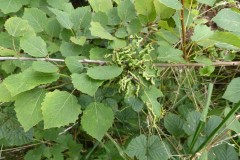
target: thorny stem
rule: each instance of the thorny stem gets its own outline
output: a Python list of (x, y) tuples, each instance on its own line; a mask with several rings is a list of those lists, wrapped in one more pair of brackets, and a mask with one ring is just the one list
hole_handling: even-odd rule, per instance
[(182, 49), (184, 56), (184, 58), (187, 62), (187, 58), (186, 45), (186, 28), (184, 22), (184, 12), (185, 0), (181, 0), (182, 6), (180, 18), (181, 22), (182, 32)]

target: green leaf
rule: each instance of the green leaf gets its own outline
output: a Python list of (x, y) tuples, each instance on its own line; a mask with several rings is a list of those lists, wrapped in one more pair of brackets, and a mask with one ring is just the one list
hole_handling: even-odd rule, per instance
[(74, 43), (70, 43), (68, 42), (62, 41), (62, 43), (60, 47), (60, 51), (63, 56), (66, 57), (73, 56), (77, 56), (81, 54), (82, 48), (81, 46), (73, 44)]
[(130, 0), (125, 0), (121, 1), (121, 2), (118, 7), (118, 14), (120, 18), (123, 22), (128, 22), (135, 18), (136, 16), (134, 5)]
[(215, 4), (216, 0), (197, 0), (198, 2), (209, 5), (209, 6), (213, 6)]
[(172, 134), (173, 135), (178, 137), (183, 135), (184, 133), (183, 126), (184, 122), (182, 118), (178, 115), (171, 113), (170, 113), (164, 117), (164, 125), (168, 132)]
[(82, 36), (78, 38), (74, 37), (71, 37), (70, 40), (72, 42), (75, 44), (82, 46), (83, 46), (86, 41), (86, 37), (84, 36)]
[(87, 72), (88, 76), (94, 79), (101, 80), (107, 80), (112, 79), (119, 76), (122, 72), (124, 70), (120, 67), (116, 66), (94, 66), (96, 67), (89, 68)]
[(207, 122), (205, 126), (204, 130), (208, 137), (212, 132), (213, 132), (222, 121), (221, 117), (213, 115), (213, 116), (210, 117)]
[(103, 81), (92, 79), (85, 73), (79, 74), (74, 73), (74, 74), (71, 75), (72, 81), (73, 84), (75, 88), (82, 92), (87, 94), (91, 96), (94, 96), (96, 91), (100, 87), (103, 82)]
[(11, 94), (4, 84), (5, 83), (0, 83), (0, 102), (9, 102), (13, 100)]
[(16, 55), (16, 51), (2, 47), (0, 45), (0, 56), (15, 56)]
[(31, 25), (36, 32), (41, 32), (43, 31), (45, 26), (48, 21), (47, 16), (46, 18), (46, 13), (45, 13), (42, 11), (36, 8), (25, 8), (23, 16), (23, 19), (28, 20), (29, 25)]
[(118, 25), (120, 22), (121, 21), (119, 15), (118, 17), (118, 12), (117, 7), (112, 8), (111, 10), (109, 10), (107, 14), (108, 22), (109, 25)]
[(115, 33), (115, 36), (119, 38), (124, 38), (128, 36), (128, 35), (127, 31), (125, 27), (121, 27), (120, 29), (119, 27)]
[(87, 1), (89, 2), (92, 8), (95, 12), (104, 12), (106, 13), (113, 8), (112, 0), (91, 0)]
[(194, 29), (193, 37), (192, 35), (191, 37), (192, 41), (196, 41), (195, 42), (199, 41), (203, 41), (213, 35), (214, 33), (210, 28), (204, 25), (197, 25)]
[(74, 123), (78, 118), (78, 116), (81, 112), (81, 107), (78, 103), (78, 102), (77, 98), (73, 95), (65, 91), (63, 91), (55, 90), (55, 91), (47, 93), (43, 103), (42, 104), (42, 111), (44, 123), (44, 129), (52, 128), (55, 127), (59, 127), (67, 125), (70, 123)]
[(91, 22), (91, 25), (90, 30), (92, 35), (103, 39), (113, 40), (116, 38), (112, 36), (99, 22)]
[(157, 98), (164, 96), (163, 95), (161, 91), (154, 86), (151, 86), (151, 87), (144, 90), (142, 95), (141, 98), (148, 107), (153, 113), (156, 117), (160, 117), (161, 113), (161, 109), (162, 105), (157, 101)]
[(88, 5), (87, 7), (81, 7), (77, 8), (74, 10), (73, 10), (70, 18), (73, 23), (73, 28), (76, 30), (83, 29), (89, 26), (91, 21), (92, 13), (91, 14), (91, 9)]
[(44, 29), (47, 34), (52, 37), (59, 37), (60, 31), (61, 31), (61, 27), (56, 18), (53, 18), (49, 19)]
[(182, 4), (177, 0), (159, 0), (159, 2), (170, 8), (178, 10), (182, 9)]
[(111, 108), (105, 106), (104, 104), (95, 102), (93, 103), (92, 103), (88, 106), (87, 107), (83, 113), (83, 115), (81, 120), (81, 124), (82, 126), (84, 131), (85, 131), (90, 135), (95, 138), (100, 142), (104, 135), (112, 125), (114, 120), (114, 117), (113, 112), (111, 109)]
[(142, 28), (141, 29), (142, 25), (141, 27), (141, 21), (140, 23), (139, 19), (133, 19), (133, 21), (132, 19), (128, 25), (127, 24), (127, 29), (128, 33), (133, 35), (139, 33), (140, 32)]
[(187, 133), (189, 135), (194, 135), (195, 132), (199, 123), (201, 115), (199, 112), (193, 111), (191, 112), (187, 115), (187, 121), (184, 123), (183, 128), (186, 134)]
[(216, 159), (219, 160), (239, 160), (238, 154), (234, 148), (235, 147), (231, 146), (227, 143), (224, 143), (222, 144), (212, 148), (213, 151), (216, 156)]
[(159, 159), (164, 160), (168, 160), (170, 157), (170, 150), (168, 146), (163, 142), (162, 142), (158, 136), (154, 135), (147, 137), (145, 135), (141, 135), (137, 137), (131, 140), (131, 141), (128, 145), (127, 149), (126, 150), (127, 155), (133, 158), (135, 157), (140, 160), (155, 160)]
[(223, 96), (223, 98), (230, 101), (234, 103), (236, 103), (240, 101), (240, 77), (238, 78), (234, 78), (227, 87), (227, 88)]
[(83, 67), (82, 63), (79, 62), (80, 58), (81, 57), (75, 56), (70, 56), (66, 58), (65, 61), (66, 64), (68, 68), (71, 73), (81, 73), (83, 71)]
[(200, 69), (199, 71), (201, 76), (210, 76), (212, 72), (213, 73), (215, 69), (215, 66), (205, 66), (201, 68)]
[(106, 60), (105, 55), (109, 54), (111, 51), (105, 48), (94, 47), (96, 48), (91, 48), (90, 53), (90, 59), (95, 60)]
[(58, 67), (55, 65), (49, 62), (41, 61), (34, 61), (32, 65), (32, 66), (35, 71), (46, 73), (54, 73), (58, 72)]
[(143, 109), (144, 105), (144, 103), (137, 97), (133, 96), (131, 97), (126, 97), (124, 100), (125, 103), (131, 106), (134, 111), (139, 112)]
[(158, 54), (159, 52), (158, 59), (160, 61), (168, 62), (181, 63), (185, 63), (185, 61), (183, 57), (182, 58), (183, 54), (182, 51), (178, 49), (176, 49), (170, 46), (160, 46), (158, 49)]
[(47, 56), (48, 52), (47, 50), (47, 46), (44, 40), (40, 37), (26, 37), (22, 38), (20, 42), (20, 46), (24, 51), (25, 52), (34, 57), (43, 57)]
[(229, 44), (237, 47), (240, 48), (240, 42), (239, 44), (240, 38), (240, 36), (238, 36), (230, 32), (225, 32), (217, 31), (210, 37), (209, 38), (209, 39), (219, 42), (221, 42)]
[(24, 132), (23, 128), (22, 127), (19, 123), (17, 119), (11, 114), (10, 113), (4, 114), (6, 113), (0, 113), (0, 139), (4, 139), (3, 138), (7, 141), (8, 146), (18, 146), (26, 144), (30, 144), (28, 143), (32, 142), (33, 136), (33, 130), (27, 131), (29, 132)]
[(165, 5), (159, 2), (161, 1), (158, 0), (154, 0), (154, 4), (157, 15), (158, 15), (162, 18), (160, 19), (167, 19), (173, 16), (173, 14), (177, 11), (173, 9), (168, 7)]
[(13, 13), (19, 11), (22, 6), (22, 2), (21, 1), (23, 0), (0, 0), (0, 2), (1, 6), (0, 4), (0, 9), (4, 14)]
[(32, 89), (37, 86), (42, 84), (46, 84), (51, 83), (55, 81), (59, 78), (59, 75), (55, 73), (54, 74), (50, 74), (37, 72), (33, 71), (31, 68), (26, 70), (21, 73), (12, 75), (7, 77), (4, 81), (4, 83), (7, 88), (10, 92), (12, 96), (14, 96), (18, 94)]
[(143, 15), (146, 16), (147, 20), (150, 22), (155, 20), (156, 16), (156, 12), (154, 7), (153, 0), (136, 0), (138, 1), (134, 1), (135, 8), (137, 12), (139, 15)]
[(27, 20), (24, 20), (18, 17), (12, 17), (8, 19), (7, 20), (4, 25), (6, 30), (7, 30), (8, 33), (14, 37), (16, 37), (30, 35), (34, 36), (35, 34), (33, 28), (29, 25)]
[(69, 14), (60, 10), (48, 7), (48, 8), (51, 12), (55, 14), (58, 21), (64, 28), (68, 29), (72, 29), (73, 25), (72, 20), (71, 22)]
[(226, 30), (234, 32), (240, 32), (240, 13), (234, 11), (229, 8), (225, 8), (227, 9), (223, 9), (212, 19), (217, 25), (218, 26)]
[(42, 103), (46, 93), (46, 90), (37, 88), (23, 93), (18, 95), (15, 98), (14, 96), (15, 102), (15, 109), (18, 120), (21, 124), (23, 127), (25, 131), (27, 131), (37, 124), (39, 122), (42, 120), (41, 103)]

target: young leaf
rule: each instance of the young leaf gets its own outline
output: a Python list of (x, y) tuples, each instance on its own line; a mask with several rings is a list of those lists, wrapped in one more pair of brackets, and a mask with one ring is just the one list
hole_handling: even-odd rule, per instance
[(65, 91), (63, 91), (55, 90), (55, 91), (47, 93), (42, 104), (42, 111), (44, 123), (44, 129), (52, 128), (55, 127), (59, 127), (67, 125), (70, 123), (74, 123), (78, 118), (78, 116), (81, 112), (81, 107), (78, 103), (77, 98), (73, 95)]
[(116, 38), (114, 37), (103, 27), (102, 26), (99, 22), (91, 22), (91, 25), (90, 30), (92, 35), (103, 39), (113, 40)]
[(94, 102), (89, 105), (83, 113), (82, 119), (81, 120), (81, 124), (84, 130), (90, 135), (95, 138), (100, 142), (104, 135), (112, 125), (114, 120), (114, 118), (113, 111), (108, 107), (101, 103)]
[(37, 88), (23, 93), (18, 95), (15, 98), (14, 96), (15, 102), (15, 109), (18, 120), (20, 122), (24, 129), (24, 131), (27, 131), (37, 124), (39, 122), (42, 120), (41, 104), (45, 96), (46, 92), (46, 90)]
[(119, 76), (122, 72), (124, 70), (120, 67), (116, 66), (97, 66), (95, 67), (89, 68), (87, 72), (88, 76), (94, 79), (101, 80), (107, 80), (112, 79)]
[(98, 1), (94, 0), (89, 0), (89, 2), (91, 6), (95, 12), (104, 12), (106, 13), (113, 8), (112, 1), (113, 0), (96, 0)]
[(240, 101), (240, 78), (236, 78), (232, 79), (232, 80), (228, 86), (223, 96), (223, 98), (228, 100), (234, 103), (236, 103)]
[(0, 5), (1, 3), (0, 8), (0, 10), (5, 14), (17, 12), (22, 7), (22, 3), (21, 0), (0, 0)]
[(156, 12), (154, 7), (153, 0), (136, 0), (138, 1), (134, 1), (135, 8), (138, 14), (141, 15), (146, 16), (147, 20), (150, 22), (155, 20), (156, 16)]
[(155, 160), (159, 159), (164, 160), (168, 160), (170, 157), (170, 150), (169, 148), (164, 142), (160, 141), (160, 138), (158, 136), (154, 135), (147, 137), (145, 135), (141, 135), (137, 137), (131, 140), (131, 141), (128, 145), (127, 149), (126, 150), (127, 155), (133, 158), (135, 157), (140, 160)]
[(47, 24), (48, 20), (46, 16), (46, 13), (45, 13), (39, 9), (35, 8), (25, 8), (23, 16), (23, 19), (28, 20), (29, 25), (31, 25), (36, 32), (40, 32), (44, 30), (45, 25)]
[(0, 83), (0, 102), (9, 102), (13, 100), (11, 94), (8, 90), (4, 84), (5, 83)]
[(128, 22), (135, 18), (136, 16), (134, 5), (130, 0), (124, 0), (122, 1), (121, 1), (118, 7), (118, 14), (120, 18), (123, 22)]
[(72, 29), (73, 25), (72, 20), (71, 22), (69, 14), (60, 10), (48, 7), (48, 8), (51, 12), (55, 14), (58, 21), (64, 28), (68, 29)]
[(182, 8), (182, 4), (177, 0), (159, 0), (159, 2), (170, 8), (174, 9), (179, 10)]
[(20, 44), (21, 47), (24, 51), (25, 52), (34, 57), (45, 57), (48, 53), (46, 44), (44, 40), (40, 37), (25, 37), (21, 39)]
[(46, 73), (54, 73), (58, 72), (58, 67), (55, 65), (49, 62), (41, 61), (36, 61), (34, 62), (33, 62), (32, 66), (35, 71)]
[(226, 9), (223, 9), (212, 19), (217, 25), (218, 26), (226, 30), (234, 32), (240, 32), (240, 13), (236, 12), (229, 8), (224, 8)]
[(30, 68), (21, 73), (12, 75), (7, 77), (4, 81), (4, 83), (7, 88), (10, 92), (12, 96), (14, 96), (25, 91), (31, 90), (32, 89), (37, 86), (41, 84), (45, 84), (54, 82), (55, 81), (59, 78), (59, 75), (55, 73), (54, 74), (50, 74), (37, 72), (34, 71)]
[(141, 98), (144, 102), (146, 104), (156, 117), (160, 117), (161, 113), (161, 107), (162, 107), (160, 103), (157, 100), (157, 98), (164, 96), (163, 95), (161, 91), (154, 86), (149, 87), (151, 88), (145, 89), (143, 92), (143, 96), (142, 94)]
[(97, 90), (101, 85), (103, 82), (103, 81), (92, 79), (85, 73), (79, 74), (74, 73), (74, 74), (71, 75), (72, 79), (72, 82), (75, 88), (82, 92), (87, 94), (91, 96), (95, 96), (94, 95)]
[(12, 17), (8, 19), (7, 20), (4, 25), (5, 27), (5, 28), (10, 35), (14, 37), (18, 37), (23, 36), (30, 35), (34, 36), (35, 34), (35, 33), (32, 27), (29, 25), (27, 20), (24, 20), (18, 17)]
[(0, 46), (0, 56), (15, 56), (16, 55), (16, 51), (6, 48)]

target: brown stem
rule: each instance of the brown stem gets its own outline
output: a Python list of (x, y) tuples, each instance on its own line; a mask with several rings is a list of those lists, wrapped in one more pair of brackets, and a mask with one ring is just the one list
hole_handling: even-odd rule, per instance
[(187, 58), (186, 45), (186, 28), (184, 22), (184, 12), (185, 0), (181, 0), (182, 6), (180, 18), (181, 22), (182, 34), (182, 49), (184, 57), (184, 58), (187, 62)]

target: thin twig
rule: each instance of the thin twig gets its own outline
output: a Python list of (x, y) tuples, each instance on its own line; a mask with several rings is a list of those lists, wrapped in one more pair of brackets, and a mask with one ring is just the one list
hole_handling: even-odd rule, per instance
[[(0, 57), (0, 61), (11, 60), (29, 61), (41, 61), (58, 62), (62, 62), (66, 61), (64, 59), (48, 58), (39, 58), (21, 57)], [(156, 64), (152, 64), (156, 67), (200, 67), (207, 66), (206, 64), (200, 63), (177, 63), (173, 64), (169, 63), (154, 63)], [(232, 61), (228, 62), (218, 61), (219, 62), (214, 62), (210, 65), (213, 66), (240, 66), (240, 61)], [(108, 63), (108, 61), (93, 60), (85, 59), (83, 60), (79, 60), (79, 63), (92, 64), (104, 65)]]
[(187, 60), (186, 45), (186, 28), (184, 22), (184, 12), (185, 0), (181, 0), (182, 6), (180, 18), (181, 22), (182, 32), (182, 50), (184, 55), (184, 59)]
[[(45, 61), (58, 62), (62, 62), (66, 61), (64, 59), (48, 58), (39, 58), (23, 57), (0, 57), (0, 61), (9, 60), (14, 60), (29, 61)], [(95, 60), (91, 60), (85, 59), (83, 60), (79, 60), (80, 64), (81, 63), (96, 64), (103, 65), (107, 63), (106, 61)]]

